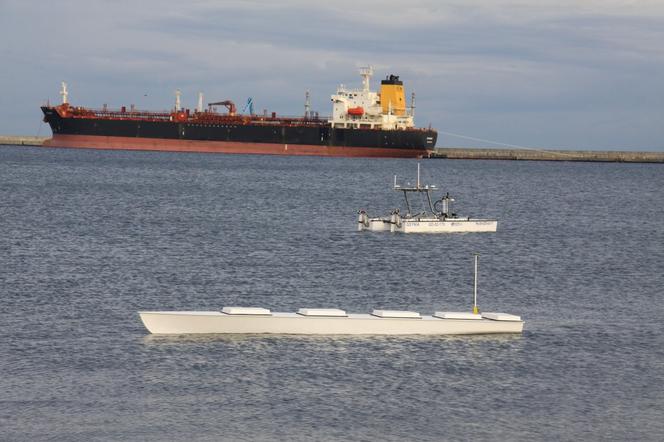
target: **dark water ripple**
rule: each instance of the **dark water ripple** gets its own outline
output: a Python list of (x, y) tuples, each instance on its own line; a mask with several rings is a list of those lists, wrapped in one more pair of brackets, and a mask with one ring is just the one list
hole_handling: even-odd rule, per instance
[[(662, 333), (664, 282), (664, 169), (659, 165), (467, 161), (424, 161), (425, 178), (454, 191), (458, 213), (498, 217), (500, 230), (494, 235), (406, 236), (354, 232), (357, 208), (384, 213), (400, 202), (389, 190), (393, 175), (412, 177), (416, 161), (77, 151), (5, 147), (0, 149), (0, 380), (0, 426), (3, 440), (536, 440), (662, 440), (664, 436), (664, 340)], [(472, 252), (481, 251), (480, 307), (520, 314), (528, 321), (523, 336), (484, 337), (334, 337), (238, 336), (159, 337), (146, 335), (135, 312), (141, 309), (217, 309), (224, 305), (259, 305), (286, 312), (304, 306), (337, 307), (360, 312), (380, 307), (418, 310), (467, 309), (471, 301)]]

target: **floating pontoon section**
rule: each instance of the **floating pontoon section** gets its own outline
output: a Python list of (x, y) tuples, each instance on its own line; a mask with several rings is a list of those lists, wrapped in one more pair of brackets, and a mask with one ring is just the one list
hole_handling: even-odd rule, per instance
[(332, 309), (310, 308), (300, 308), (297, 313), (304, 316), (325, 317), (346, 317), (347, 315), (345, 311), (340, 309)]
[(404, 318), (421, 319), (420, 313), (411, 311), (384, 310), (373, 310), (371, 315), (381, 318)]
[(229, 315), (271, 315), (271, 311), (269, 309), (253, 307), (223, 307), (222, 312)]
[(482, 319), (482, 315), (468, 312), (435, 312), (433, 316), (438, 318), (445, 319), (453, 319), (474, 320), (478, 320)]
[(504, 313), (490, 312), (486, 312), (481, 315), (483, 318), (498, 321), (521, 321), (521, 316), (515, 315)]

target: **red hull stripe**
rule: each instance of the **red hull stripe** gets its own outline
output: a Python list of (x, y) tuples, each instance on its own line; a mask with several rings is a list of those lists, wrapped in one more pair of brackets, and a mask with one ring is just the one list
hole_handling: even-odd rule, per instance
[(261, 143), (244, 143), (236, 142), (160, 139), (103, 136), (69, 135), (55, 134), (52, 139), (46, 140), (42, 146), (49, 147), (84, 148), (114, 150), (163, 151), (182, 152), (222, 153), (243, 154), (300, 155), (343, 157), (390, 157), (413, 158), (427, 157), (430, 153), (426, 150), (390, 148), (358, 147), (345, 147), (312, 145)]

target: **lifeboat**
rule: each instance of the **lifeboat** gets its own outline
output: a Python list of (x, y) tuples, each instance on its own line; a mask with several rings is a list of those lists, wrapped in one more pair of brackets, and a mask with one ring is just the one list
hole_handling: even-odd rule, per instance
[(349, 108), (347, 112), (349, 115), (356, 116), (361, 116), (364, 114), (364, 110), (361, 106), (357, 106), (359, 107)]

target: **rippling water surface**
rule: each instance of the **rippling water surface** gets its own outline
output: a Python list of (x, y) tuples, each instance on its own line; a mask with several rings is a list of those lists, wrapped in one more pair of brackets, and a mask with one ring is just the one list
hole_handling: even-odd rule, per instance
[[(98, 151), (4, 147), (0, 149), (0, 422), (3, 440), (202, 440), (662, 440), (664, 436), (664, 197), (663, 165), (423, 160), (423, 180), (452, 191), (458, 214), (499, 218), (497, 234), (420, 235), (356, 232), (356, 211), (362, 208), (379, 215), (400, 204), (399, 195), (389, 189), (395, 174), (414, 179), (416, 160), (342, 159)], [(520, 314), (527, 321), (523, 335), (458, 337), (149, 336), (139, 321), (137, 310), (214, 310), (226, 305), (253, 305), (289, 312), (301, 307), (335, 307), (362, 313), (378, 307), (422, 311), (469, 309), (472, 298), (472, 252), (480, 252), (480, 309)]]

